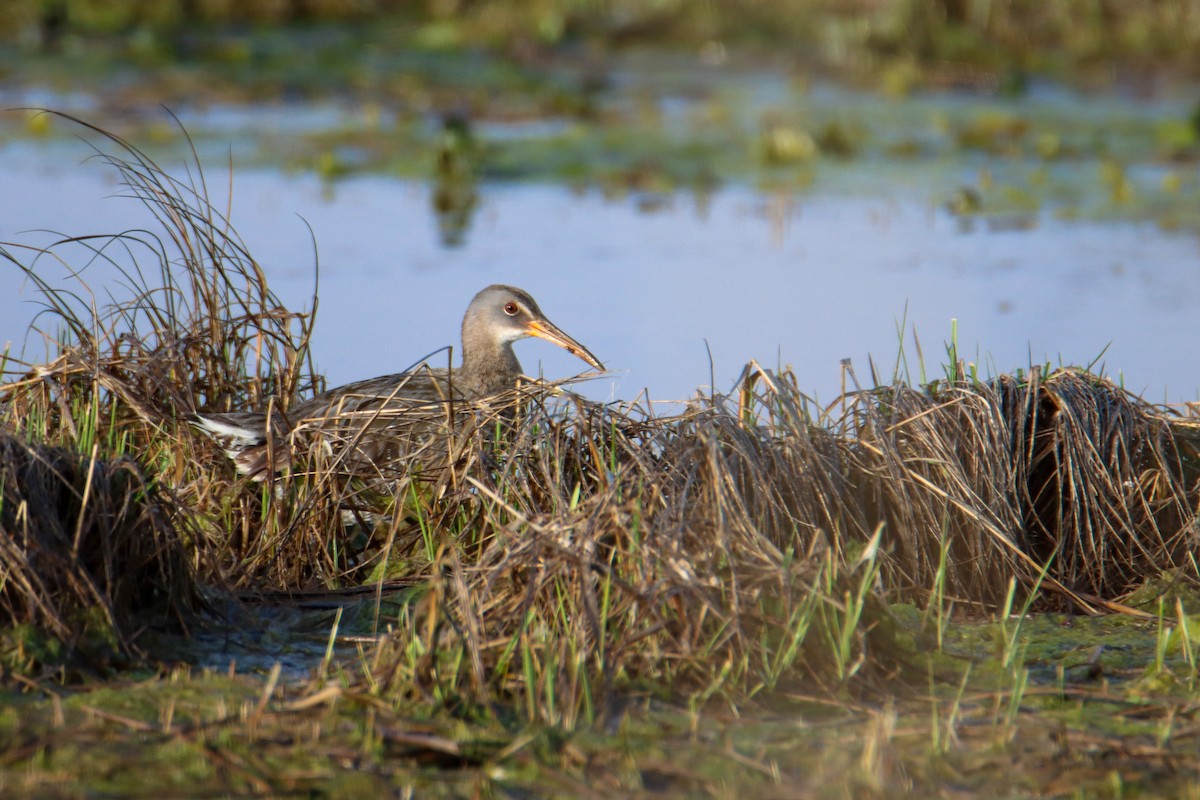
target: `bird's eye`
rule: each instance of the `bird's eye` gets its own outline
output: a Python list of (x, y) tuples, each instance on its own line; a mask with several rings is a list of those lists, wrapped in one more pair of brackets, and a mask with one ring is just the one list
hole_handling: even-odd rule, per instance
[(519, 308), (516, 303), (510, 301), (504, 305), (503, 309), (506, 314), (510, 316), (515, 316), (518, 312)]

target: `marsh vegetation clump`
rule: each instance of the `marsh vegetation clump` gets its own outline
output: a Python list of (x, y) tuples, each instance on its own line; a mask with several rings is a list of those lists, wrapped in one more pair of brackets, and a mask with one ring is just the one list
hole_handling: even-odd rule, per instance
[(17, 645), (24, 635), (11, 636), (15, 626), (45, 633), (55, 642), (49, 647), (65, 660), (96, 664), (134, 653), (134, 630), (141, 625), (180, 626), (196, 609), (199, 601), (186, 545), (172, 522), (179, 516), (172, 500), (131, 457), (100, 458), (94, 450), (90, 456), (62, 446), (34, 442), (6, 431), (0, 434), (0, 608), (5, 630), (5, 666), (32, 671), (45, 666), (35, 647), (26, 649)]
[[(184, 609), (194, 579), (209, 591), (326, 594), (330, 602), (360, 588), (379, 597), (401, 584), (411, 592), (397, 611), (377, 606), (370, 630), (374, 647), (354, 682), (362, 691), (483, 706), (502, 700), (533, 720), (570, 727), (606, 716), (633, 687), (703, 698), (745, 698), (797, 684), (826, 693), (869, 692), (911, 677), (912, 647), (888, 611), (897, 602), (979, 617), (1026, 600), (1038, 608), (1087, 613), (1118, 609), (1122, 595), (1169, 568), (1194, 577), (1197, 450), (1190, 423), (1087, 371), (1036, 369), (981, 381), (951, 355), (945, 378), (918, 387), (902, 380), (850, 392), (824, 408), (803, 395), (793, 374), (749, 364), (731, 395), (702, 395), (668, 415), (646, 404), (597, 404), (569, 392), (562, 383), (530, 382), (486, 405), (399, 407), (337, 421), (338, 437), (286, 437), (288, 468), (265, 482), (240, 478), (219, 448), (189, 423), (195, 411), (287, 410), (323, 388), (308, 353), (316, 306), (298, 313), (281, 304), (228, 221), (210, 202), (204, 171), (196, 160), (177, 178), (122, 139), (95, 130), (117, 154), (100, 153), (153, 218), (145, 231), (66, 238), (46, 250), (3, 253), (37, 285), (62, 335), (47, 363), (11, 364), (0, 397), (14, 469), (5, 474), (5, 557), (32, 569), (5, 584), (6, 623), (33, 622), (62, 637), (61, 599), (117, 610), (163, 595)], [(70, 295), (44, 278), (43, 267), (80, 258), (108, 260), (122, 270), (128, 292), (101, 306)], [(54, 555), (91, 540), (98, 530), (90, 583), (53, 578)], [(357, 427), (393, 432), (403, 444), (368, 462), (338, 455), (354, 446)], [(45, 496), (38, 514), (60, 514), (50, 546), (22, 534), (21, 497)], [(107, 529), (139, 531), (135, 551), (102, 537)], [(121, 636), (137, 630), (113, 610)]]
[[(143, 202), (151, 218), (146, 229), (65, 237), (46, 250), (13, 244), (0, 248), (0, 261), (37, 286), (44, 308), (35, 324), (51, 343), (52, 357), (42, 364), (6, 360), (7, 381), (0, 389), (0, 418), (4, 431), (4, 536), (10, 558), (4, 581), (10, 623), (31, 622), (69, 639), (80, 631), (78, 608), (98, 608), (124, 650), (138, 625), (130, 617), (148, 597), (163, 597), (169, 617), (182, 618), (195, 604), (194, 576), (211, 582), (214, 567), (201, 558), (214, 528), (202, 515), (214, 507), (197, 500), (212, 491), (212, 481), (195, 479), (205, 470), (191, 436), (181, 435), (188, 411), (200, 404), (230, 404), (274, 394), (299, 380), (306, 351), (305, 326), (312, 316), (285, 311), (227, 222), (207, 200), (203, 173), (172, 177), (116, 135), (105, 134), (127, 158), (96, 154), (117, 171), (127, 196)], [(124, 278), (120, 287), (107, 287), (108, 303), (96, 298), (86, 281), (86, 267), (96, 261), (114, 266)], [(61, 270), (73, 278), (75, 287), (50, 279)]]
[(1052, 590), (1042, 600), (1077, 610), (1091, 610), (1137, 586), (1149, 574), (1174, 564), (1185, 564), (1195, 542), (1187, 524), (1193, 515), (1194, 466), (1189, 467), (1181, 422), (1102, 377), (1077, 369), (1034, 369), (985, 381), (968, 377), (958, 363), (948, 370), (949, 377), (917, 389), (898, 383), (843, 397), (845, 412), (836, 425), (842, 441), (853, 442), (847, 475), (861, 494), (850, 506), (865, 515), (865, 525), (883, 524), (889, 533), (888, 586), (914, 600), (936, 589), (968, 605), (993, 606), (1001, 602), (1012, 577), (1027, 589), (1042, 583)]

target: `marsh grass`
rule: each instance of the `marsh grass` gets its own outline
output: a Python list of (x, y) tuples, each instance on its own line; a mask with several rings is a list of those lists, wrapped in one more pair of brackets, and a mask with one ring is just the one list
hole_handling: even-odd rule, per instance
[[(1192, 424), (1085, 370), (1036, 370), (981, 381), (952, 356), (946, 377), (919, 387), (903, 382), (852, 390), (824, 409), (800, 392), (794, 375), (749, 364), (731, 395), (699, 396), (677, 414), (658, 415), (647, 404), (595, 404), (551, 383), (533, 382), (485, 407), (392, 405), (370, 415), (326, 421), (327, 435), (286, 435), (287, 467), (273, 483), (239, 479), (218, 448), (187, 422), (194, 411), (286, 410), (323, 386), (308, 357), (315, 310), (291, 312), (270, 291), (263, 273), (209, 195), (204, 171), (195, 159), (176, 178), (119, 137), (81, 123), (115, 153), (96, 151), (152, 216), (147, 230), (68, 238), (40, 252), (9, 246), (3, 256), (40, 288), (50, 317), (65, 329), (56, 357), (38, 365), (10, 362), (0, 401), (16, 464), (50, 452), (64, 481), (96, 508), (119, 507), (126, 515), (66, 516), (63, 531), (122, 529), (130, 515), (145, 520), (130, 570), (110, 558), (81, 572), (89, 581), (51, 580), (19, 534), (24, 507), (52, 517), (62, 505), (42, 500), (44, 478), (10, 469), (4, 502), (7, 560), (27, 571), (6, 573), (4, 606), (12, 623), (31, 621), (65, 637), (69, 613), (40, 614), (54, 602), (122, 609), (150, 590), (181, 598), (190, 593), (190, 576), (219, 591), (335, 591), (397, 578), (426, 587), (404, 610), (376, 621), (377, 646), (342, 681), (367, 694), (484, 708), (500, 701), (527, 718), (569, 728), (617, 715), (630, 690), (687, 696), (697, 708), (713, 697), (742, 698), (797, 687), (835, 697), (925, 682), (887, 609), (897, 601), (932, 607), (940, 620), (1028, 607), (1088, 613), (1119, 609), (1122, 595), (1167, 568), (1194, 579), (1196, 440)], [(47, 263), (73, 264), (106, 260), (123, 271), (126, 295), (101, 304), (57, 288), (43, 274)], [(376, 459), (354, 457), (366, 434), (398, 443)], [(122, 638), (137, 630), (114, 610), (113, 623)], [(1014, 686), (1027, 679), (1018, 654), (1012, 657)]]
[[(198, 603), (185, 545), (173, 522), (177, 515), (173, 499), (131, 458), (100, 459), (95, 448), (89, 456), (61, 446), (31, 443), (8, 432), (0, 435), (0, 554), (0, 611), (6, 623), (4, 662), (9, 668), (35, 670), (43, 660), (34, 652), (44, 646), (57, 651), (62, 663), (102, 661), (134, 654), (134, 631), (144, 624), (185, 625)], [(21, 626), (48, 634), (54, 643), (26, 648), (25, 635), (11, 626)]]

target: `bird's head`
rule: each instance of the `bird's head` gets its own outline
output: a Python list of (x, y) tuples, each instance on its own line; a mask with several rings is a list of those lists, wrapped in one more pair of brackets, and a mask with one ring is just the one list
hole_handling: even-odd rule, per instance
[(488, 341), (496, 345), (506, 344), (527, 337), (540, 338), (558, 345), (598, 370), (604, 370), (603, 364), (585, 347), (549, 320), (532, 297), (527, 292), (515, 287), (497, 284), (488, 287), (478, 293), (472, 301), (464, 318), (463, 329), (464, 347), (469, 342)]

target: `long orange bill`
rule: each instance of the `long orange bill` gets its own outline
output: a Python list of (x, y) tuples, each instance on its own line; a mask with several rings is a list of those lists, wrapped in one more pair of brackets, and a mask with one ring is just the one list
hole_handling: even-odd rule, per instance
[(605, 369), (602, 363), (580, 343), (568, 335), (548, 320), (543, 319), (530, 322), (527, 329), (529, 335), (544, 339), (561, 347), (587, 363), (594, 368), (602, 371)]

